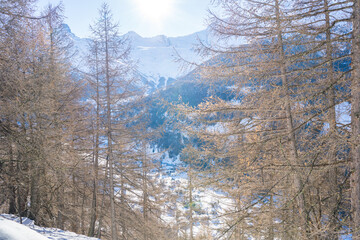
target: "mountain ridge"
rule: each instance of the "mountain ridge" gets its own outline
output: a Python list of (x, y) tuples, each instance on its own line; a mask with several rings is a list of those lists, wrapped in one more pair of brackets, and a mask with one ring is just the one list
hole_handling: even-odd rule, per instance
[[(120, 36), (121, 37), (129, 39), (131, 48), (130, 58), (136, 63), (136, 66), (138, 76), (150, 89), (154, 90), (159, 87), (157, 86), (166, 87), (168, 81), (171, 80), (177, 79), (189, 73), (194, 67), (189, 67), (184, 70), (183, 63), (180, 59), (182, 58), (187, 61), (199, 63), (205, 61), (206, 59), (198, 55), (195, 50), (196, 46), (200, 41), (204, 42), (208, 41), (209, 34), (207, 29), (204, 30), (187, 35), (178, 37), (168, 37), (164, 35), (159, 35), (152, 37), (143, 37), (134, 31), (130, 31)], [(68, 35), (73, 41), (75, 50), (79, 53), (79, 59), (77, 64), (82, 68), (86, 65), (83, 60), (88, 53), (88, 44), (91, 38), (81, 38), (76, 36), (68, 25), (63, 24), (63, 28), (68, 34)], [(161, 84), (162, 79), (165, 79), (165, 84)]]

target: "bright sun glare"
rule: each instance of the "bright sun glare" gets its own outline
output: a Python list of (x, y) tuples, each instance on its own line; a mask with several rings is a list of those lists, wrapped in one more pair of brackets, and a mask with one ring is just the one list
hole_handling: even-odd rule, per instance
[(155, 24), (161, 24), (167, 17), (171, 15), (174, 7), (175, 0), (134, 0), (136, 4), (136, 6), (139, 12), (144, 19), (150, 21)]

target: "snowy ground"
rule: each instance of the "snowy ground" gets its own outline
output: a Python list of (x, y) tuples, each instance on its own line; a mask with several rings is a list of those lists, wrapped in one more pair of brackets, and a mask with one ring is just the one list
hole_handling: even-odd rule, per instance
[(26, 218), (22, 218), (22, 224), (18, 223), (20, 222), (19, 218), (13, 215), (1, 214), (0, 217), (0, 240), (46, 240), (50, 239), (57, 240), (99, 240), (96, 238), (92, 238), (77, 234), (72, 232), (64, 231), (59, 229), (53, 228), (47, 228), (36, 226), (32, 220)]

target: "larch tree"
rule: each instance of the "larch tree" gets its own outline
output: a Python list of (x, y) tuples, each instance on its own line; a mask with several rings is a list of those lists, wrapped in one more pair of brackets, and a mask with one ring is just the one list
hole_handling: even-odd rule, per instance
[(25, 210), (26, 206), (26, 201), (27, 191), (21, 186), (27, 186), (22, 182), (26, 179), (20, 175), (26, 173), (26, 162), (20, 161), (18, 156), (20, 141), (27, 137), (20, 133), (16, 121), (18, 115), (23, 109), (17, 109), (17, 103), (21, 102), (21, 96), (15, 97), (17, 92), (20, 92), (24, 85), (24, 83), (20, 85), (25, 79), (26, 75), (21, 73), (21, 68), (25, 68), (29, 64), (26, 60), (27, 54), (25, 50), (29, 45), (26, 38), (30, 38), (30, 33), (23, 28), (24, 25), (29, 24), (29, 20), (21, 16), (30, 16), (32, 13), (31, 4), (24, 2), (13, 3), (1, 1), (1, 48), (1, 101), (2, 155), (2, 167), (3, 183), (6, 187), (5, 193), (9, 200), (8, 206), (9, 206), (8, 212), (14, 214), (19, 214)]
[[(336, 235), (339, 230), (339, 209), (346, 207), (346, 199), (340, 193), (345, 186), (348, 176), (345, 171), (336, 174), (337, 166), (346, 166), (346, 137), (340, 137), (347, 129), (336, 130), (335, 105), (346, 101), (346, 70), (341, 71), (338, 66), (347, 64), (340, 61), (349, 58), (345, 53), (341, 53), (349, 41), (349, 30), (339, 31), (339, 27), (350, 19), (347, 11), (351, 10), (351, 2), (303, 1), (304, 5), (275, 0), (253, 1), (228, 1), (217, 1), (223, 7), (222, 18), (211, 13), (210, 28), (213, 34), (220, 39), (217, 46), (203, 44), (202, 50), (215, 56), (212, 60), (202, 66), (201, 77), (214, 86), (220, 83), (229, 85), (233, 95), (232, 100), (221, 99), (215, 96), (189, 113), (191, 119), (197, 116), (203, 121), (195, 131), (202, 132), (202, 139), (209, 144), (205, 152), (218, 159), (215, 169), (219, 169), (219, 183), (226, 191), (242, 197), (239, 202), (242, 208), (232, 213), (233, 221), (223, 233), (228, 235), (237, 234), (235, 230), (238, 225), (248, 234), (259, 237), (266, 235), (270, 240), (276, 237), (310, 239)], [(333, 139), (335, 135), (342, 142), (340, 148)], [(325, 130), (327, 125), (331, 126), (329, 135)], [(226, 189), (229, 184), (240, 187)], [(277, 224), (275, 219), (281, 219), (282, 224)], [(329, 223), (321, 220), (328, 217)], [(323, 179), (331, 179), (329, 184)], [(243, 45), (245, 38), (248, 44)], [(327, 186), (323, 189), (318, 186)], [(295, 217), (299, 213), (300, 218)]]
[[(104, 101), (106, 105), (106, 123), (107, 149), (106, 158), (109, 168), (109, 181), (110, 203), (111, 225), (111, 240), (117, 240), (117, 232), (115, 218), (114, 179), (114, 172), (113, 167), (114, 167), (112, 151), (112, 147), (113, 141), (112, 136), (113, 132), (112, 127), (112, 120), (113, 120), (111, 107), (113, 103), (112, 100), (113, 97), (112, 92), (115, 90), (111, 87), (116, 77), (120, 77), (112, 71), (117, 61), (122, 59), (122, 52), (120, 55), (114, 55), (121, 50), (121, 43), (119, 42), (117, 30), (117, 25), (114, 25), (109, 8), (107, 4), (103, 4), (99, 11), (99, 20), (91, 27), (93, 34), (94, 41), (97, 41), (99, 47), (95, 49), (96, 56), (99, 56), (99, 68), (101, 68), (102, 75), (105, 86), (105, 99)], [(117, 72), (119, 70), (115, 69), (113, 70)]]
[[(127, 205), (125, 201), (126, 187), (125, 182), (124, 159), (125, 161), (124, 153), (129, 142), (128, 133), (130, 131), (126, 126), (126, 117), (128, 116), (126, 104), (135, 100), (134, 94), (133, 81), (129, 74), (133, 68), (128, 57), (130, 48), (127, 39), (120, 37), (118, 31), (118, 25), (114, 23), (111, 12), (108, 5), (104, 3), (99, 10), (99, 19), (91, 26), (93, 43), (92, 53), (93, 57), (96, 61), (95, 65), (96, 71), (96, 89), (97, 119), (101, 114), (100, 118), (104, 125), (106, 152), (105, 157), (108, 168), (108, 174), (109, 188), (106, 190), (109, 192), (110, 202), (111, 239), (118, 239), (118, 234), (121, 233), (121, 238), (125, 238), (126, 232), (126, 213)], [(95, 148), (98, 153), (98, 143), (95, 139)], [(92, 225), (94, 222), (94, 209), (93, 214)], [(118, 215), (114, 212), (119, 209)], [(94, 198), (93, 205), (97, 201)], [(117, 225), (120, 225), (120, 229), (117, 229)], [(91, 226), (89, 233), (93, 231)], [(119, 202), (120, 208), (116, 207)], [(96, 129), (100, 128), (97, 125)]]
[[(303, 190), (302, 165), (299, 155), (299, 147), (295, 132), (293, 106), (294, 102), (290, 88), (289, 57), (290, 39), (286, 37), (290, 30), (289, 19), (286, 13), (286, 3), (282, 1), (274, 1), (247, 1), (240, 3), (236, 1), (222, 1), (226, 17), (220, 19), (214, 15), (211, 25), (213, 32), (222, 38), (246, 38), (251, 44), (247, 47), (231, 45), (213, 52), (223, 54), (231, 60), (228, 65), (220, 63), (218, 69), (214, 71), (210, 70), (204, 73), (211, 77), (213, 72), (219, 72), (218, 76), (232, 83), (237, 91), (236, 95), (242, 100), (239, 106), (235, 103), (218, 102), (214, 101), (219, 116), (224, 112), (233, 110), (233, 119), (224, 123), (224, 128), (230, 128), (226, 125), (236, 125), (225, 136), (233, 135), (241, 141), (241, 135), (251, 131), (258, 136), (259, 140), (248, 143), (251, 147), (246, 150), (237, 149), (238, 152), (254, 152), (252, 163), (254, 169), (248, 168), (251, 172), (250, 176), (258, 177), (258, 170), (261, 175), (266, 173), (269, 183), (269, 188), (260, 190), (256, 193), (257, 186), (252, 185), (249, 191), (256, 190), (249, 194), (249, 200), (260, 193), (258, 201), (266, 199), (277, 191), (286, 192), (279, 189), (275, 191), (273, 184), (278, 182), (282, 178), (277, 171), (271, 173), (271, 168), (265, 166), (271, 163), (271, 156), (276, 156), (270, 151), (270, 146), (278, 141), (283, 147), (283, 159), (274, 157), (274, 161), (282, 161), (290, 167), (289, 178), (292, 182), (289, 194), (297, 201), (295, 207), (301, 216), (299, 226), (306, 237), (308, 230), (308, 213), (306, 209), (306, 202)], [(241, 122), (241, 118), (250, 118), (250, 124)], [(245, 87), (249, 87), (249, 92), (245, 94), (241, 93)], [(225, 138), (218, 142), (222, 144), (230, 141)], [(237, 151), (228, 151), (229, 157)], [(293, 201), (291, 196), (287, 201)], [(225, 151), (223, 159), (227, 156)], [(236, 224), (241, 220), (235, 220)], [(245, 211), (245, 215), (249, 214)]]
[[(81, 81), (76, 83), (70, 75), (69, 60), (66, 55), (67, 49), (63, 47), (64, 42), (59, 40), (63, 33), (61, 26), (61, 7), (52, 8), (40, 18), (32, 18), (31, 1), (15, 1), (1, 6), (12, 5), (6, 11), (1, 28), (4, 32), (2, 43), (7, 53), (1, 53), (2, 58), (9, 57), (2, 66), (4, 71), (11, 71), (12, 76), (8, 79), (9, 75), (2, 71), (3, 89), (7, 92), (2, 99), (2, 119), (7, 119), (12, 135), (9, 141), (11, 148), (8, 156), (12, 159), (6, 167), (11, 171), (15, 166), (19, 172), (10, 174), (18, 180), (9, 182), (17, 182), (18, 186), (9, 188), (18, 195), (10, 194), (16, 198), (10, 198), (9, 212), (32, 218), (37, 223), (42, 225), (55, 226), (54, 220), (65, 222), (54, 215), (62, 212), (59, 207), (63, 204), (65, 200), (55, 202), (54, 198), (60, 194), (58, 190), (69, 183), (65, 182), (56, 182), (59, 172), (66, 173), (65, 169), (73, 167), (77, 164), (80, 158), (75, 150), (74, 138), (77, 130), (76, 126), (80, 126), (79, 122), (74, 123), (78, 117), (79, 110), (77, 102), (80, 95)], [(16, 12), (13, 14), (9, 13), (10, 9)], [(50, 19), (54, 20), (53, 24), (49, 24)], [(12, 204), (13, 199), (17, 204)], [(21, 11), (17, 12), (18, 7)]]
[(291, 10), (294, 28), (298, 35), (306, 39), (307, 45), (306, 53), (311, 64), (303, 68), (303, 79), (310, 79), (311, 81), (301, 86), (304, 97), (313, 101), (310, 114), (318, 116), (308, 120), (310, 124), (322, 131), (317, 137), (313, 137), (314, 141), (309, 139), (312, 144), (313, 151), (318, 153), (318, 163), (324, 165), (318, 172), (318, 177), (313, 179), (311, 190), (317, 192), (311, 200), (318, 216), (328, 216), (329, 221), (317, 224), (318, 232), (322, 235), (332, 239), (340, 234), (341, 228), (349, 219), (341, 219), (340, 212), (345, 210), (349, 197), (343, 190), (348, 183), (349, 175), (345, 169), (349, 169), (348, 164), (349, 157), (344, 152), (349, 146), (347, 140), (348, 135), (347, 124), (340, 116), (345, 113), (337, 108), (349, 100), (348, 88), (349, 82), (348, 76), (350, 72), (349, 64), (350, 60), (349, 52), (351, 37), (351, 29), (349, 25), (351, 18), (352, 5), (351, 1), (306, 0), (297, 2)]

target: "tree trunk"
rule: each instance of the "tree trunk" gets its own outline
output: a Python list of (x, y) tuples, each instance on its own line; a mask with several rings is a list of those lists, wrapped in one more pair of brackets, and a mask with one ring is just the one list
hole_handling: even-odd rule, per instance
[(114, 164), (113, 160), (112, 137), (112, 126), (111, 119), (112, 121), (111, 110), (111, 101), (110, 80), (109, 51), (108, 44), (109, 44), (107, 24), (108, 19), (105, 19), (104, 24), (105, 24), (104, 28), (105, 38), (105, 63), (106, 85), (106, 93), (107, 109), (106, 113), (107, 119), (107, 141), (108, 147), (107, 152), (107, 156), (109, 163), (109, 173), (110, 201), (111, 223), (111, 240), (117, 240), (117, 234), (115, 216), (115, 208), (114, 185), (114, 169), (113, 171)]
[(92, 199), (91, 216), (90, 225), (89, 229), (88, 236), (93, 237), (95, 233), (95, 225), (97, 217), (97, 196), (98, 174), (98, 170), (99, 148), (99, 142), (100, 120), (100, 96), (99, 83), (100, 85), (99, 79), (98, 58), (98, 49), (97, 44), (98, 43), (94, 42), (95, 51), (96, 83), (96, 117), (95, 136), (94, 157), (93, 170), (94, 174), (93, 185), (93, 194)]
[[(11, 184), (9, 187), (9, 206), (8, 213), (11, 214), (15, 214), (17, 213), (16, 198), (16, 188), (14, 185), (15, 183), (11, 176), (10, 178), (10, 182)], [(16, 172), (15, 167), (13, 164), (15, 161), (13, 150), (13, 146), (11, 142), (10, 141), (9, 148), (9, 152), (10, 160), (9, 158), (10, 170), (10, 174), (12, 175)]]
[(329, 108), (328, 119), (330, 127), (329, 134), (330, 147), (329, 154), (329, 163), (331, 166), (328, 174), (330, 193), (329, 191), (330, 199), (330, 227), (328, 235), (329, 235), (329, 239), (335, 239), (336, 237), (335, 231), (336, 231), (337, 220), (338, 198), (341, 198), (338, 194), (337, 172), (336, 161), (336, 147), (332, 140), (336, 135), (337, 129), (336, 129), (335, 94), (335, 89), (333, 85), (335, 84), (335, 79), (332, 59), (333, 51), (331, 36), (331, 29), (329, 8), (328, 4), (328, 0), (324, 0), (325, 21), (326, 27), (326, 57), (328, 76), (328, 83), (330, 87), (328, 91)]
[[(294, 166), (298, 166), (300, 163), (298, 157), (297, 147), (294, 128), (293, 123), (293, 118), (291, 109), (291, 105), (289, 89), (289, 85), (286, 73), (286, 63), (284, 49), (282, 31), (280, 12), (279, 0), (276, 0), (275, 3), (276, 19), (277, 27), (278, 49), (280, 57), (280, 69), (281, 77), (284, 91), (285, 103), (286, 121), (286, 126), (290, 145), (288, 149), (289, 153), (289, 157), (290, 163)], [(302, 232), (304, 239), (308, 239), (307, 233), (308, 229), (306, 208), (305, 207), (305, 198), (303, 192), (303, 185), (300, 177), (297, 170), (294, 174), (294, 183), (296, 198), (298, 206), (300, 217), (300, 221)]]
[(269, 222), (270, 220), (269, 224), (268, 233), (268, 238), (266, 239), (270, 240), (274, 240), (275, 236), (274, 226), (274, 222), (273, 215), (274, 207), (273, 194), (270, 194), (269, 209), (270, 207), (269, 218)]
[(120, 198), (121, 210), (122, 208), (121, 214), (120, 223), (122, 231), (121, 230), (122, 238), (122, 239), (126, 239), (126, 220), (125, 222), (126, 216), (126, 211), (125, 196), (125, 188), (124, 175), (124, 171), (122, 162), (120, 162), (120, 178), (121, 184), (120, 182), (121, 188), (121, 193)]
[(144, 228), (144, 240), (148, 240), (147, 232), (148, 226), (148, 198), (147, 173), (147, 160), (146, 149), (146, 145), (144, 142), (144, 150), (143, 169), (143, 216), (145, 225)]
[(105, 206), (105, 195), (108, 179), (108, 165), (109, 163), (107, 159), (106, 163), (105, 170), (104, 178), (105, 176), (102, 192), (103, 192), (102, 195), (101, 205), (100, 207), (99, 222), (98, 227), (96, 235), (97, 238), (101, 238), (101, 231), (103, 222)]
[(193, 191), (192, 174), (191, 161), (189, 164), (189, 169), (188, 173), (189, 177), (189, 220), (190, 232), (189, 239), (191, 240), (195, 239), (193, 237), (193, 227), (194, 223), (193, 216)]
[(57, 209), (58, 207), (57, 214), (56, 223), (56, 227), (60, 229), (64, 229), (64, 221), (65, 223), (64, 215), (64, 211), (65, 207), (64, 202), (64, 186), (61, 185), (64, 184), (64, 180), (62, 174), (63, 173), (56, 173), (58, 174), (58, 178), (57, 179), (59, 185), (60, 183), (59, 189), (57, 193)]
[(353, 217), (353, 240), (360, 240), (360, 146), (359, 142), (360, 130), (360, 3), (358, 0), (354, 1), (353, 14), (353, 41), (352, 46), (353, 48), (352, 55), (353, 53), (352, 60), (353, 69), (352, 74), (351, 97), (351, 114), (352, 122), (351, 120), (352, 130), (352, 165), (351, 188), (351, 201)]

